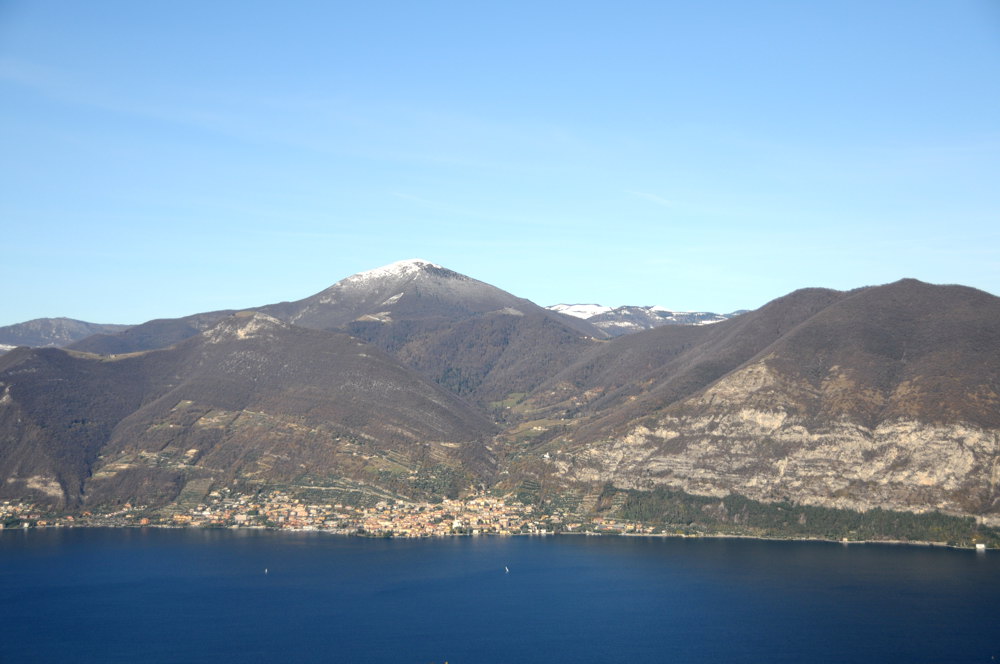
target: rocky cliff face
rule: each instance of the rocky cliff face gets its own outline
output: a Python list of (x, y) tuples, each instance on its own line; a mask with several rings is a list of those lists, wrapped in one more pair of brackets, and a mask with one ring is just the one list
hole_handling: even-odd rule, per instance
[[(874, 426), (865, 426), (851, 417), (817, 418), (802, 406), (825, 396), (758, 362), (733, 373), (671, 413), (632, 427), (624, 435), (549, 457), (556, 473), (572, 481), (611, 483), (623, 488), (647, 489), (662, 485), (704, 495), (741, 494), (761, 501), (788, 500), (814, 505), (861, 510), (877, 508), (912, 511), (939, 510), (950, 513), (979, 515), (992, 525), (1000, 522), (1000, 430), (964, 422), (932, 423), (904, 416), (883, 420)], [(844, 389), (833, 376), (825, 384), (827, 395)]]

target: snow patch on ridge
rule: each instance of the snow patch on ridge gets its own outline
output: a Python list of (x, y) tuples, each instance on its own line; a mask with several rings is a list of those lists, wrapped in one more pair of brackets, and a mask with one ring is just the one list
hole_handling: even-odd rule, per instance
[(612, 307), (594, 304), (556, 304), (547, 308), (551, 310), (582, 319), (587, 319), (598, 315), (612, 311)]
[(593, 304), (559, 304), (548, 307), (549, 310), (577, 317), (588, 321), (595, 326), (614, 336), (657, 327), (664, 325), (709, 325), (724, 321), (741, 312), (725, 315), (701, 311), (681, 311), (670, 309), (661, 305), (647, 306), (622, 306), (614, 308)]

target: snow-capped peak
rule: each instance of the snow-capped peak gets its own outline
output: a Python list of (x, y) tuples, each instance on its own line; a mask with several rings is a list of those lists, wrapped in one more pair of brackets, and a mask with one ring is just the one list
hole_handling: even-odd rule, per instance
[(434, 268), (443, 269), (441, 266), (422, 259), (409, 259), (396, 262), (377, 268), (355, 274), (344, 279), (344, 282), (355, 283), (362, 283), (389, 277), (403, 277), (417, 274), (426, 268)]

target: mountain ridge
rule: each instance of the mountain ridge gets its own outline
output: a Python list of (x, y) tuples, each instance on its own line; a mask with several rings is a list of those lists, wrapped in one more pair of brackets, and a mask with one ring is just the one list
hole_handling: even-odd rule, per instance
[(586, 320), (605, 332), (611, 337), (618, 336), (665, 325), (707, 325), (717, 323), (747, 311), (741, 310), (727, 314), (719, 314), (701, 311), (675, 311), (659, 305), (647, 306), (637, 306), (629, 305), (614, 307), (592, 304), (558, 304), (547, 307), (547, 309)]
[(56, 318), (40, 318), (0, 327), (0, 351), (20, 346), (42, 347), (57, 346), (64, 346), (96, 334), (110, 334), (128, 329), (128, 325), (94, 323), (63, 317)]
[(676, 328), (661, 328), (624, 337), (598, 352), (612, 356), (591, 358), (590, 363), (613, 367), (618, 360), (636, 365), (652, 353), (648, 340), (675, 341), (676, 353), (644, 376), (617, 386), (605, 371), (587, 374), (580, 365), (559, 377), (561, 392), (546, 383), (548, 402), (538, 394), (528, 396), (524, 406), (549, 415), (571, 403), (580, 411), (544, 440), (535, 452), (559, 451), (550, 471), (567, 480), (611, 483), (621, 488), (648, 490), (660, 486), (705, 495), (738, 493), (759, 501), (791, 500), (822, 506), (854, 509), (941, 510), (997, 521), (1000, 502), (995, 473), (1000, 435), (1000, 330), (1000, 298), (967, 287), (927, 285), (914, 279), (844, 292), (809, 289), (790, 294), (752, 312), (692, 334), (697, 338), (678, 340)]
[[(350, 276), (307, 298), (252, 308), (305, 328), (344, 331), (388, 352), (434, 381), (484, 405), (511, 392), (530, 390), (570, 354), (608, 335), (587, 322), (544, 309), (530, 301), (428, 261), (411, 258)], [(187, 339), (234, 312), (217, 311), (175, 319), (156, 319), (114, 335), (98, 335), (70, 345), (70, 349), (112, 355), (166, 347)], [(471, 350), (466, 353), (452, 354), (454, 346)]]
[[(495, 430), (489, 420), (466, 403), (372, 347), (344, 334), (300, 328), (257, 312), (240, 312), (220, 321), (216, 326), (170, 347), (110, 358), (57, 349), (18, 349), (0, 362), (0, 383), (5, 387), (0, 420), (7, 419), (6, 441), (11, 440), (11, 420), (22, 422), (20, 439), (42, 443), (42, 455), (24, 454), (23, 444), (0, 447), (0, 473), (7, 478), (0, 491), (3, 497), (34, 492), (37, 498), (69, 506), (171, 501), (192, 481), (249, 481), (262, 463), (272, 479), (294, 480), (303, 464), (313, 473), (365, 474), (365, 464), (393, 450), (404, 457), (436, 454), (440, 463), (447, 463), (453, 449), (441, 444), (474, 445), (481, 452), (464, 455), (465, 466), (487, 473), (491, 461), (481, 442)], [(364, 449), (365, 463), (356, 462), (357, 450)]]
[(763, 502), (787, 501), (842, 509), (938, 510), (1000, 524), (1000, 297), (964, 286), (927, 284), (913, 279), (843, 291), (820, 288), (798, 289), (759, 308), (706, 325), (662, 325), (612, 338), (586, 321), (554, 311), (428, 261), (413, 259), (352, 275), (304, 300), (155, 321), (58, 350), (18, 348), (0, 357), (0, 496), (23, 496), (73, 507), (142, 502), (164, 506), (220, 486), (299, 485), (406, 498), (458, 495), (475, 485), (522, 496), (539, 504), (581, 503), (600, 486), (626, 491), (678, 490), (707, 497), (735, 494)]

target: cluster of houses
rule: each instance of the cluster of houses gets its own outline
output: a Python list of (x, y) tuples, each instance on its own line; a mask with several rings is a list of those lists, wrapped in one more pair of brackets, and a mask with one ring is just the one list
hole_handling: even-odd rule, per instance
[(422, 502), (382, 501), (373, 505), (361, 506), (338, 503), (316, 504), (277, 490), (254, 495), (239, 495), (223, 490), (210, 493), (203, 503), (185, 509), (175, 507), (172, 512), (153, 512), (144, 506), (127, 503), (119, 508), (95, 514), (87, 511), (74, 515), (51, 515), (28, 503), (12, 501), (0, 502), (0, 527), (121, 526), (173, 526), (320, 530), (343, 534), (357, 534), (371, 536), (414, 537), (491, 534), (546, 534), (563, 532), (626, 533), (653, 533), (651, 527), (599, 517), (584, 520), (561, 511), (542, 513), (533, 507), (499, 497), (482, 495), (460, 500), (445, 499), (437, 503)]
[(415, 537), (461, 534), (504, 534), (552, 532), (556, 525), (550, 515), (535, 515), (533, 508), (494, 497), (477, 497), (466, 500), (444, 500), (438, 503), (383, 501), (371, 506), (354, 506), (340, 503), (318, 504), (308, 503), (279, 490), (251, 498), (243, 496), (223, 498), (219, 496), (210, 504), (199, 505), (196, 509), (173, 515), (171, 521), (177, 525), (259, 527), (299, 530), (327, 530), (340, 533), (380, 536)]

